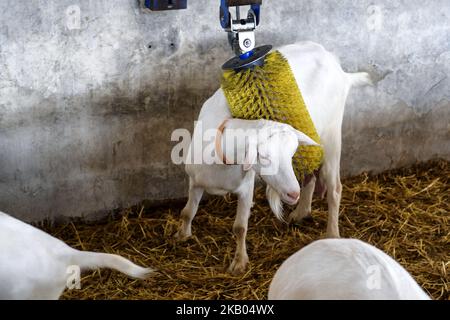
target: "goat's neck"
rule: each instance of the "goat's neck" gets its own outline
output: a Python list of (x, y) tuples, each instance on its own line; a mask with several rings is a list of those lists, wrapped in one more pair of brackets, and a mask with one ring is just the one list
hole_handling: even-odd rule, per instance
[(236, 164), (240, 164), (244, 163), (244, 160), (247, 152), (248, 144), (248, 137), (242, 134), (237, 134), (232, 125), (229, 126), (227, 125), (223, 132), (221, 143), (222, 148), (224, 156), (225, 156), (229, 163)]

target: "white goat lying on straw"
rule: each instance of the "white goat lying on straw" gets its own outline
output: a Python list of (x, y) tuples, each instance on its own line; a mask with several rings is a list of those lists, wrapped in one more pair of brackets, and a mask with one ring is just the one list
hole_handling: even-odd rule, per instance
[(108, 268), (115, 269), (133, 278), (146, 279), (150, 274), (152, 269), (139, 267), (123, 257), (112, 254), (79, 251), (70, 247), (63, 242), (32, 226), (0, 212), (0, 300), (9, 299), (58, 299), (66, 287), (70, 273), (71, 267), (75, 266), (82, 270), (98, 268)]
[(430, 299), (405, 269), (393, 259), (380, 250), (359, 240), (351, 239), (326, 239), (314, 242), (300, 250), (285, 261), (276, 273), (270, 286), (268, 298), (272, 300), (384, 300), (423, 300)]
[[(235, 150), (244, 155), (239, 165), (214, 164), (214, 161), (201, 164), (186, 164), (186, 171), (190, 178), (189, 191), (189, 199), (181, 214), (182, 225), (176, 237), (183, 239), (191, 236), (191, 223), (196, 213), (204, 191), (218, 195), (233, 193), (238, 195), (238, 206), (233, 231), (236, 236), (237, 248), (234, 259), (230, 267), (230, 272), (239, 273), (244, 271), (248, 262), (245, 240), (250, 212), (252, 206), (255, 175), (259, 175), (267, 184), (267, 195), (272, 210), (278, 218), (282, 218), (282, 201), (292, 205), (300, 201), (295, 211), (290, 214), (289, 221), (300, 221), (311, 213), (311, 204), (316, 178), (311, 179), (300, 195), (300, 188), (292, 167), (292, 158), (299, 144), (315, 144), (310, 138), (286, 125), (267, 121), (251, 121), (232, 119), (228, 104), (223, 92), (220, 88), (203, 106), (194, 133), (194, 141), (202, 140), (203, 135), (209, 130), (226, 134), (234, 129), (259, 130), (272, 128), (272, 135), (260, 140), (258, 134), (248, 136), (236, 145), (228, 143), (224, 146), (220, 134), (216, 135), (216, 155), (222, 147), (224, 159), (232, 159)], [(345, 73), (336, 58), (321, 46), (311, 42), (305, 42), (283, 47), (278, 49), (288, 61), (300, 88), (312, 120), (321, 139), (325, 155), (318, 182), (325, 185), (328, 191), (327, 197), (329, 214), (327, 230), (328, 237), (339, 238), (338, 219), (341, 194), (340, 169), (341, 141), (341, 128), (346, 100), (351, 86), (371, 84), (368, 73)], [(212, 154), (205, 145), (196, 148), (192, 142), (187, 159), (201, 159), (205, 153)], [(262, 167), (278, 165), (278, 171), (266, 170), (272, 174), (262, 172)]]

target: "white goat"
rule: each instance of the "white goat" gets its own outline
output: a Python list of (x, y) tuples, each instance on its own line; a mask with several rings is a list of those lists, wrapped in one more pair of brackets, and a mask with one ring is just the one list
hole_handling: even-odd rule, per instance
[(32, 226), (0, 212), (0, 300), (9, 299), (58, 299), (66, 287), (70, 275), (74, 272), (69, 267), (76, 266), (83, 270), (97, 268), (108, 268), (115, 269), (133, 278), (146, 279), (150, 274), (152, 269), (139, 267), (123, 257), (112, 254), (79, 251), (70, 247), (63, 242)]
[[(258, 143), (243, 142), (235, 146), (224, 146), (224, 158), (228, 158), (227, 153), (237, 150), (246, 153), (245, 161), (240, 165), (204, 164), (186, 164), (186, 171), (190, 178), (189, 199), (181, 214), (182, 225), (176, 237), (183, 239), (191, 236), (191, 223), (197, 211), (203, 192), (221, 195), (228, 193), (238, 194), (237, 216), (234, 224), (233, 231), (237, 238), (237, 250), (229, 271), (236, 273), (244, 272), (248, 259), (245, 243), (249, 215), (252, 204), (255, 174), (259, 174), (267, 184), (267, 196), (272, 209), (277, 216), (281, 217), (281, 200), (289, 204), (295, 204), (300, 200), (299, 204), (289, 217), (289, 221), (299, 221), (311, 213), (311, 204), (316, 178), (311, 180), (300, 195), (300, 188), (292, 167), (292, 158), (299, 144), (314, 144), (311, 139), (287, 125), (266, 121), (249, 121), (233, 119), (223, 92), (220, 88), (211, 98), (204, 103), (199, 116), (199, 123), (194, 130), (194, 141), (200, 139), (205, 132), (212, 129), (226, 133), (230, 129), (251, 129), (276, 128), (274, 137), (286, 139), (281, 143), (268, 139), (261, 141), (256, 135), (247, 140)], [(343, 71), (337, 59), (320, 45), (310, 42), (303, 42), (278, 49), (289, 62), (323, 146), (325, 155), (324, 162), (318, 178), (328, 188), (328, 197), (329, 215), (327, 233), (328, 237), (339, 237), (338, 218), (341, 190), (340, 176), (341, 130), (345, 104), (350, 88), (354, 85), (371, 84), (369, 75), (365, 73), (348, 74)], [(260, 170), (268, 163), (277, 163), (279, 168), (277, 174), (265, 174)], [(188, 160), (193, 154), (199, 158), (206, 152), (208, 147), (196, 148), (191, 144)], [(255, 159), (256, 165), (251, 165)], [(219, 141), (219, 147), (223, 144)]]
[(327, 239), (314, 242), (300, 250), (285, 261), (276, 273), (271, 283), (268, 296), (269, 300), (403, 300), (429, 300), (430, 298), (420, 287), (406, 270), (393, 259), (380, 250), (368, 244), (356, 239)]

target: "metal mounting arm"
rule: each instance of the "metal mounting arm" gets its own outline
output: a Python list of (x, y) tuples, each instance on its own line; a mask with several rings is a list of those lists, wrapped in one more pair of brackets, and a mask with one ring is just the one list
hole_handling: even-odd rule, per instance
[[(262, 0), (221, 0), (220, 13), (220, 21), (223, 28), (228, 34), (228, 39), (231, 46), (236, 55), (236, 57), (227, 62), (223, 67), (225, 69), (233, 69), (235, 70), (249, 68), (263, 63), (265, 55), (270, 51), (271, 46), (265, 46), (254, 49), (256, 44), (254, 31), (260, 22), (260, 16)], [(241, 17), (241, 6), (250, 6), (246, 17)], [(235, 7), (235, 18), (233, 18), (229, 7)]]
[[(252, 51), (255, 47), (255, 40), (254, 31), (258, 25), (260, 20), (260, 7), (263, 0), (221, 0), (220, 15), (221, 25), (229, 35), (229, 41), (232, 48), (237, 55)], [(246, 18), (241, 18), (240, 6), (251, 5)], [(236, 13), (237, 14), (234, 20), (230, 12), (230, 7), (235, 7)]]

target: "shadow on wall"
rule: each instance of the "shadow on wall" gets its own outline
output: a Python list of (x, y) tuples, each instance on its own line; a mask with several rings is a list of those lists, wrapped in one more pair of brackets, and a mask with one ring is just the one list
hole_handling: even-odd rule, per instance
[(191, 131), (203, 101), (211, 94), (210, 90), (192, 90), (187, 83), (176, 86), (164, 86), (167, 78), (156, 79), (149, 85), (144, 87), (135, 95), (111, 85), (107, 90), (91, 90), (88, 95), (63, 98), (64, 108), (60, 108), (62, 100), (54, 96), (43, 100), (27, 112), (16, 112), (0, 119), (0, 145), (3, 152), (0, 156), (0, 208), (26, 220), (57, 217), (61, 215), (78, 216), (91, 211), (94, 206), (102, 213), (111, 209), (133, 205), (145, 199), (156, 201), (185, 197), (188, 185), (183, 166), (173, 165), (170, 158), (172, 147), (177, 143), (170, 140), (172, 131), (178, 128), (186, 128)]

